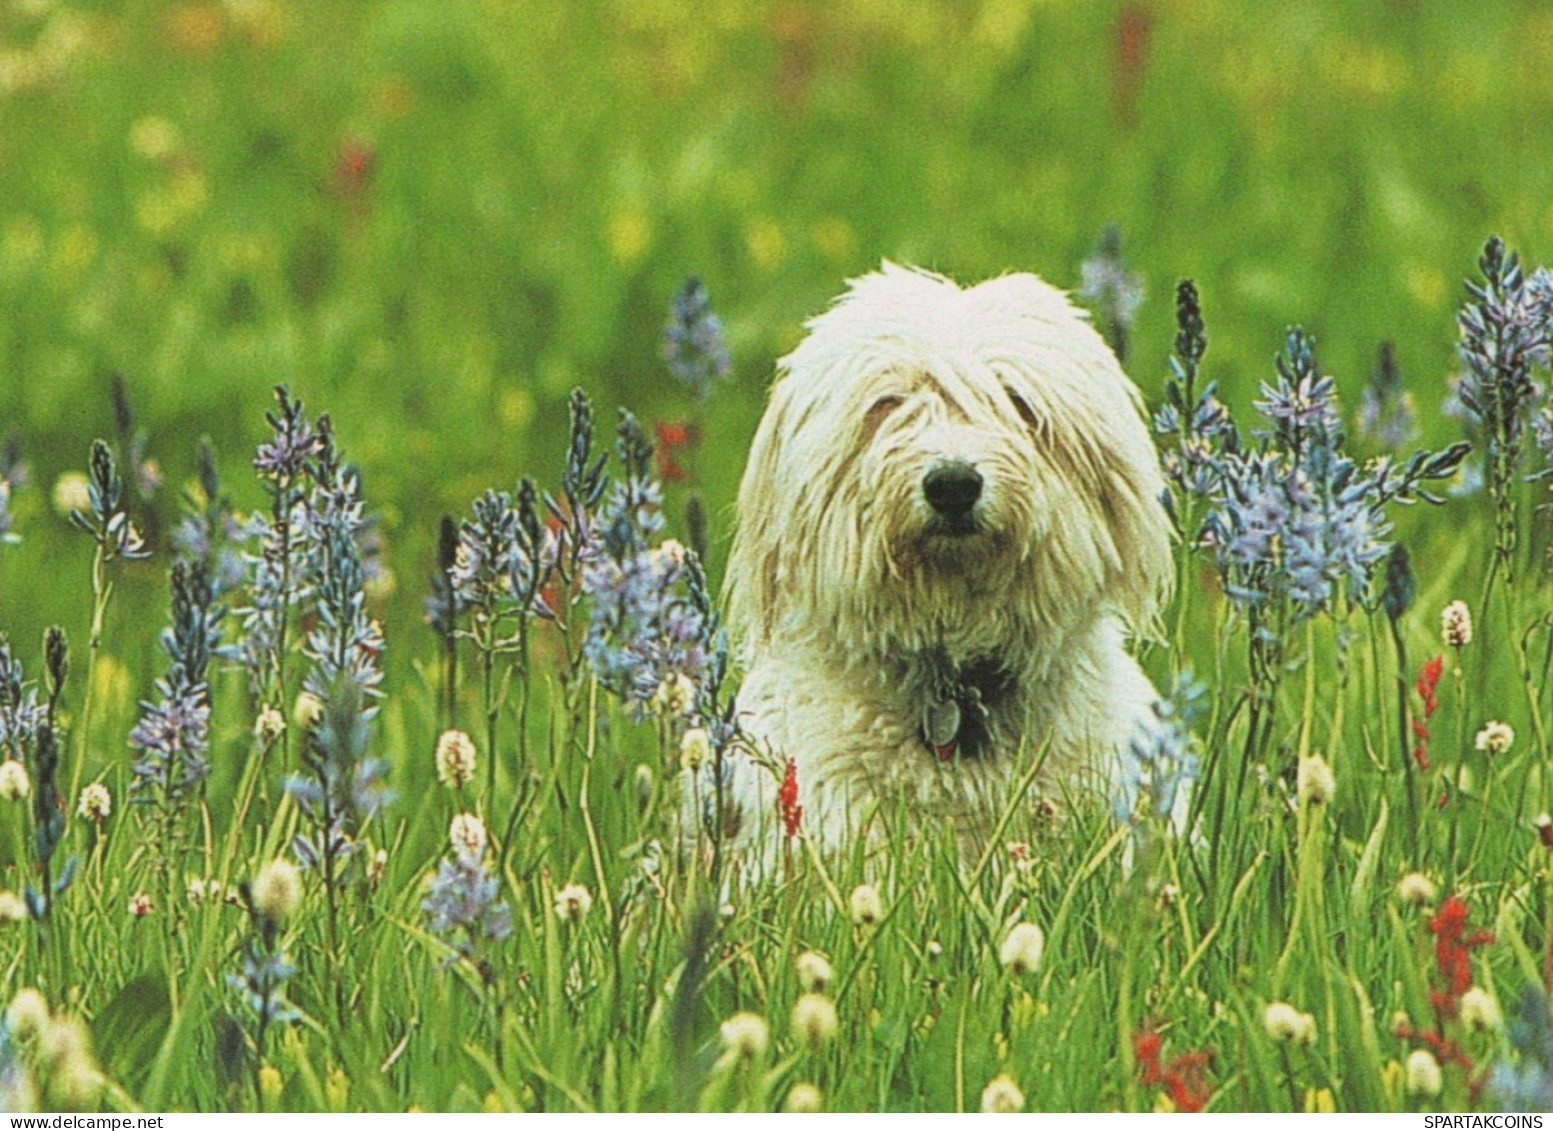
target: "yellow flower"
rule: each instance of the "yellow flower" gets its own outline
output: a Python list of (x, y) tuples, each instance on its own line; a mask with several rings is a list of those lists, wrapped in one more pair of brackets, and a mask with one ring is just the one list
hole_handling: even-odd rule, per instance
[(91, 505), (89, 490), (89, 480), (84, 473), (77, 471), (67, 471), (59, 476), (55, 483), (52, 493), (52, 502), (57, 513), (64, 517), (68, 517), (72, 511), (89, 512)]

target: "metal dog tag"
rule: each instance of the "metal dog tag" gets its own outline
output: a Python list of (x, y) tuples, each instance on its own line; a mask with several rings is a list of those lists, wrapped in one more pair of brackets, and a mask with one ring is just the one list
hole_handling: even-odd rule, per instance
[(948, 747), (954, 743), (960, 729), (961, 721), (961, 711), (959, 705), (953, 700), (929, 703), (924, 710), (923, 728), (930, 745), (937, 747)]

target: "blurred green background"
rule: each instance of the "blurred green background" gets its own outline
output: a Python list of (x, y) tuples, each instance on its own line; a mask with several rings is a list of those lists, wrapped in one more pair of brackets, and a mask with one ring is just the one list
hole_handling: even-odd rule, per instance
[[(333, 414), (384, 526), (398, 587), (383, 608), (391, 639), (415, 629), (440, 514), (462, 514), (479, 489), (558, 472), (568, 389), (585, 386), (607, 423), (617, 402), (652, 420), (698, 420), (705, 433), (690, 485), (706, 494), (719, 537), (774, 361), (847, 278), (890, 256), (968, 278), (1023, 268), (1070, 287), (1107, 223), (1148, 285), (1128, 369), (1156, 398), (1173, 329), (1170, 292), (1181, 275), (1199, 280), (1209, 323), (1208, 372), (1244, 407), (1291, 322), (1309, 326), (1352, 411), (1381, 339), (1391, 337), (1432, 441), (1455, 434), (1435, 411), (1454, 363), (1454, 312), (1485, 235), (1497, 231), (1536, 264), (1553, 254), (1553, 9), (1541, 1), (1248, 4), (1227, 0), (1107, 3), (941, 0), (603, 0), (593, 3), (234, 0), (178, 3), (0, 0), (0, 435), (19, 429), (35, 483), (13, 501), (24, 545), (0, 552), (0, 624), (23, 642), (57, 619), (78, 633), (90, 548), (53, 512), (47, 493), (61, 471), (83, 468), (90, 437), (113, 434), (110, 376), (119, 371), (169, 485), (153, 504), (168, 529), (200, 434), (212, 435), (241, 508), (263, 499), (246, 466), (276, 381)], [(689, 273), (703, 277), (735, 353), (733, 377), (703, 404), (667, 375), (658, 350), (670, 296)], [(165, 560), (129, 570), (130, 600), (163, 607)]]

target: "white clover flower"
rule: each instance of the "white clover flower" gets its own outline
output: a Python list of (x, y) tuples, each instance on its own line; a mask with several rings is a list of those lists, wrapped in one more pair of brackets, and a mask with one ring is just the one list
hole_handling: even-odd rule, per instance
[(1336, 786), (1335, 777), (1331, 768), (1322, 757), (1317, 755), (1300, 759), (1297, 771), (1297, 792), (1300, 802), (1315, 805), (1321, 805), (1329, 803), (1335, 795)]
[(366, 877), (369, 885), (375, 888), (380, 885), (385, 875), (388, 861), (388, 854), (386, 849), (378, 849), (367, 866)]
[(78, 812), (81, 817), (99, 823), (105, 820), (111, 815), (113, 806), (112, 795), (106, 786), (100, 782), (92, 782), (83, 787), (78, 798)]
[(1475, 735), (1475, 749), (1492, 754), (1502, 754), (1509, 750), (1514, 740), (1515, 735), (1513, 730), (1508, 724), (1496, 720), (1487, 722)]
[(710, 760), (712, 753), (710, 740), (707, 730), (697, 727), (688, 729), (681, 740), (680, 751), (681, 764), (694, 775)]
[(1443, 640), (1447, 646), (1458, 649), (1462, 648), (1471, 642), (1473, 635), (1473, 628), (1470, 610), (1463, 600), (1455, 600), (1446, 606), (1442, 613), (1441, 619)]
[(1400, 903), (1411, 906), (1422, 906), (1432, 904), (1438, 896), (1438, 889), (1434, 882), (1421, 872), (1413, 872), (1403, 877), (1398, 883), (1396, 890), (1396, 896)]
[(137, 892), (131, 896), (128, 902), (128, 913), (135, 918), (143, 918), (151, 914), (154, 909), (154, 902), (148, 894), (143, 892)]
[(1022, 977), (1038, 968), (1044, 951), (1044, 932), (1034, 923), (1022, 922), (1017, 924), (1010, 930), (999, 951), (1000, 962), (1016, 977)]
[(570, 884), (558, 890), (554, 898), (554, 905), (556, 913), (564, 922), (579, 922), (589, 914), (593, 903), (593, 899), (588, 889), (580, 884)]
[(452, 729), (442, 732), (436, 747), (435, 761), (438, 779), (450, 788), (460, 789), (474, 778), (476, 763), (476, 749), (470, 737), (463, 731)]
[(261, 869), (251, 884), (250, 895), (253, 910), (263, 918), (276, 923), (289, 918), (296, 912), (302, 897), (302, 876), (296, 866), (283, 859), (273, 859)]
[(823, 1093), (812, 1083), (800, 1082), (793, 1085), (788, 1092), (784, 1102), (784, 1111), (788, 1113), (815, 1113), (821, 1111), (823, 1106)]
[(1305, 1044), (1313, 1043), (1316, 1035), (1315, 1022), (1312, 1015), (1301, 1012), (1288, 1003), (1276, 1002), (1268, 1005), (1264, 1012), (1264, 1027), (1269, 1036), (1276, 1041)]
[(852, 922), (859, 926), (873, 926), (883, 917), (882, 903), (877, 889), (869, 884), (859, 884), (852, 892), (849, 900)]
[(839, 1026), (835, 1005), (831, 999), (820, 993), (811, 992), (801, 995), (794, 1004), (791, 1016), (791, 1027), (802, 1043), (811, 1049), (818, 1049), (835, 1037)]
[(0, 766), (0, 798), (11, 801), (21, 800), (30, 794), (30, 779), (25, 767), (16, 759), (6, 759)]
[(981, 1096), (981, 1112), (986, 1113), (1016, 1113), (1024, 1109), (1025, 1097), (1020, 1089), (1008, 1075), (1004, 1074), (994, 1078), (986, 1085)]
[(1437, 1096), (1443, 1088), (1443, 1080), (1441, 1068), (1435, 1057), (1427, 1049), (1417, 1049), (1409, 1055), (1405, 1064), (1405, 1074), (1406, 1088), (1409, 1093), (1430, 1097)]
[(1464, 992), (1460, 1000), (1460, 1018), (1463, 1024), (1470, 1029), (1481, 1031), (1495, 1030), (1501, 1027), (1503, 1020), (1503, 1015), (1497, 1002), (1491, 994), (1479, 987), (1473, 986)]
[(763, 1018), (749, 1011), (734, 1014), (721, 1024), (720, 1033), (725, 1047), (742, 1059), (754, 1059), (764, 1055), (769, 1043), (769, 1028)]
[(834, 973), (830, 962), (822, 955), (813, 951), (806, 951), (797, 956), (795, 965), (800, 985), (808, 992), (816, 992), (825, 990), (833, 979)]
[(0, 891), (0, 927), (26, 921), (29, 916), (28, 909), (24, 900), (17, 893), (9, 891)]
[(483, 858), (488, 843), (487, 832), (483, 821), (474, 814), (465, 812), (457, 815), (451, 821), (449, 831), (449, 840), (456, 854), (466, 861), (478, 861)]

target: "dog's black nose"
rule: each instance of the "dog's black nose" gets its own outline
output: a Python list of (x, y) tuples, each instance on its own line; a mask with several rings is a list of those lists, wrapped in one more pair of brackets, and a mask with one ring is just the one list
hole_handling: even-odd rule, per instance
[(923, 490), (928, 503), (941, 517), (952, 522), (962, 521), (968, 517), (980, 496), (983, 484), (983, 476), (973, 467), (965, 463), (956, 462), (942, 464), (932, 469), (923, 479)]

